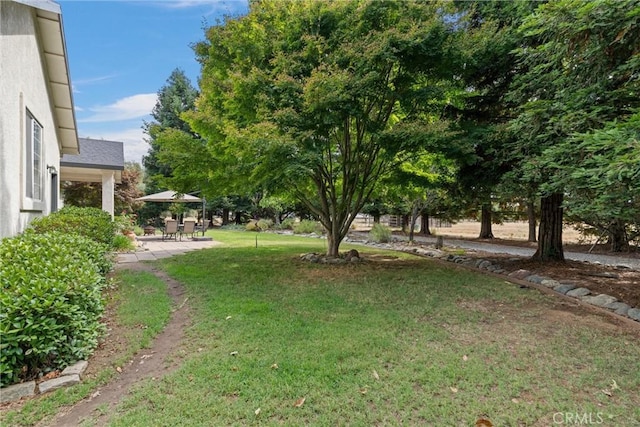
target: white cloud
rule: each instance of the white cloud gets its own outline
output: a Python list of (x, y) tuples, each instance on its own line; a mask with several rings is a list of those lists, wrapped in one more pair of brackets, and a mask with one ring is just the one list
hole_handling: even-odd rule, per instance
[(78, 123), (85, 123), (106, 122), (119, 121), (140, 118), (150, 115), (156, 103), (157, 97), (157, 93), (150, 93), (146, 94), (139, 94), (123, 98), (118, 100), (114, 103), (109, 105), (93, 107), (86, 109), (92, 113), (87, 117), (78, 119)]
[(91, 85), (98, 84), (108, 81), (118, 76), (118, 74), (110, 74), (106, 75), (81, 79), (74, 79), (72, 82), (72, 87), (73, 93), (83, 93), (79, 88), (81, 86)]
[(140, 126), (136, 128), (114, 130), (87, 132), (79, 131), (79, 136), (94, 139), (103, 139), (113, 141), (118, 141), (123, 142), (125, 161), (130, 161), (142, 164), (142, 157), (147, 154), (150, 146), (145, 140), (147, 136), (143, 131), (142, 127)]

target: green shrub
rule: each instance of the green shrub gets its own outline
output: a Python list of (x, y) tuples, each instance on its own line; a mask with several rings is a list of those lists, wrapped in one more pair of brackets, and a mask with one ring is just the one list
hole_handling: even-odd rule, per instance
[(237, 231), (243, 231), (247, 230), (246, 225), (238, 224), (234, 224), (227, 224), (220, 227), (222, 230)]
[(134, 250), (135, 246), (128, 236), (122, 234), (118, 234), (114, 237), (113, 246), (113, 250), (123, 252)]
[(46, 233), (50, 231), (58, 231), (68, 233), (74, 233), (88, 237), (98, 242), (111, 246), (116, 232), (116, 225), (112, 220), (110, 215), (106, 212), (98, 208), (66, 206), (60, 210), (47, 216), (34, 219), (29, 226), (39, 234)]
[(3, 239), (0, 243), (0, 341), (0, 382), (2, 386), (37, 377), (38, 373), (64, 367), (73, 362), (87, 358), (96, 346), (104, 327), (99, 323), (104, 307), (101, 292), (106, 282), (103, 273), (109, 269), (110, 262), (105, 257), (106, 246), (82, 236), (60, 232), (51, 232), (42, 234), (29, 231), (21, 236)]
[(391, 241), (392, 236), (392, 232), (390, 228), (379, 223), (375, 223), (372, 228), (369, 234), (370, 240), (380, 243), (386, 243)]
[(280, 224), (279, 228), (283, 230), (292, 230), (295, 223), (295, 219), (293, 218), (285, 218)]
[(257, 227), (261, 230), (268, 230), (272, 228), (273, 228), (274, 223), (273, 220), (269, 219), (259, 219), (257, 223)]
[(316, 221), (308, 220), (302, 220), (302, 221), (293, 225), (293, 229), (294, 233), (299, 234), (307, 234), (311, 233), (322, 234), (323, 229), (320, 223)]
[(250, 220), (245, 226), (245, 230), (248, 231), (259, 231), (257, 221), (253, 220)]
[(137, 216), (134, 214), (124, 214), (120, 215), (114, 216), (113, 220), (116, 233), (120, 233), (129, 232), (134, 230), (136, 226)]

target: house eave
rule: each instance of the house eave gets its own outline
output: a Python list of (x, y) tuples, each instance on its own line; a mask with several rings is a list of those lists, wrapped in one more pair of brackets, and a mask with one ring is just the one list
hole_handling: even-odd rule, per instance
[(74, 108), (72, 88), (69, 69), (68, 58), (63, 27), (61, 6), (56, 3), (48, 0), (13, 0), (34, 8), (39, 33), (42, 44), (42, 50), (44, 58), (44, 62), (47, 72), (47, 83), (51, 97), (52, 107), (61, 154), (79, 154), (79, 144), (77, 132), (77, 125)]

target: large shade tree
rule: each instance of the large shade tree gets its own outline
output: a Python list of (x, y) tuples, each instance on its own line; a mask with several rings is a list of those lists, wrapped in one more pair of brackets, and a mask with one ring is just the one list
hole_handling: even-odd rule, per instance
[(186, 115), (193, 129), (208, 140), (208, 150), (215, 159), (206, 172), (224, 185), (237, 188), (259, 188), (272, 194), (287, 193), (301, 201), (324, 226), (328, 237), (327, 256), (337, 256), (340, 245), (356, 215), (366, 202), (380, 177), (404, 158), (404, 154), (423, 141), (420, 137), (430, 125), (418, 111), (443, 94), (437, 83), (449, 73), (447, 59), (452, 51), (449, 41), (456, 28), (448, 22), (447, 3), (418, 2), (353, 1), (349, 2), (303, 1), (297, 2), (257, 1), (251, 3), (249, 15), (209, 28), (204, 41), (195, 46), (198, 59), (202, 65), (201, 92), (195, 110)]
[[(177, 134), (191, 138), (196, 138), (188, 124), (182, 118), (183, 113), (194, 108), (196, 98), (199, 93), (182, 70), (178, 68), (172, 71), (165, 84), (159, 90), (157, 100), (151, 115), (153, 120), (144, 124), (144, 129), (149, 147), (147, 154), (143, 157), (145, 194), (152, 194), (166, 189), (165, 179), (173, 176), (173, 169), (170, 162), (162, 161), (160, 153), (163, 140)], [(166, 208), (159, 204), (146, 204), (141, 211), (141, 216), (147, 218), (158, 216), (161, 210)], [(185, 147), (175, 151), (185, 153), (190, 147)], [(194, 188), (189, 188), (185, 191), (192, 191)]]
[(463, 64), (456, 72), (462, 83), (457, 98), (445, 111), (446, 115), (453, 119), (453, 129), (457, 131), (444, 148), (447, 155), (455, 159), (459, 166), (457, 182), (461, 198), (467, 201), (470, 211), (480, 210), (481, 223), (480, 238), (493, 238), (492, 227), (492, 206), (496, 198), (496, 189), (503, 175), (510, 171), (512, 165), (503, 148), (513, 136), (506, 127), (514, 107), (505, 96), (518, 69), (514, 50), (521, 44), (522, 35), (518, 33), (518, 27), (522, 22), (540, 2), (523, 0), (519, 1), (486, 0), (472, 1), (456, 1), (465, 31), (460, 43)]
[[(522, 169), (528, 171), (529, 182), (551, 184), (542, 187), (541, 214), (538, 249), (534, 257), (543, 260), (563, 260), (562, 235), (563, 199), (572, 196), (562, 185), (568, 176), (556, 167), (563, 159), (572, 158), (580, 161), (588, 158), (582, 155), (574, 156), (579, 148), (587, 155), (589, 145), (607, 140), (611, 147), (602, 158), (606, 163), (614, 160), (616, 151), (624, 157), (633, 150), (614, 150), (617, 143), (626, 144), (634, 139), (624, 131), (619, 139), (610, 133), (606, 138), (593, 138), (587, 135), (592, 132), (599, 133), (617, 121), (626, 122), (640, 107), (640, 53), (637, 46), (640, 35), (640, 6), (636, 0), (607, 0), (603, 1), (561, 0), (540, 6), (528, 19), (522, 27), (527, 39), (519, 53), (523, 70), (515, 79), (512, 96), (522, 107), (511, 125), (519, 140), (511, 152), (520, 154)], [(598, 185), (591, 189), (598, 191), (609, 191), (615, 187)], [(541, 156), (545, 150), (549, 150), (546, 156)]]

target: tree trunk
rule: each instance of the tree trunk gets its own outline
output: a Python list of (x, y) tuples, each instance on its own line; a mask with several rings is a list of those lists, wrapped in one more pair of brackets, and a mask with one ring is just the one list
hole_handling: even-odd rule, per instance
[(564, 256), (562, 242), (563, 208), (562, 209), (563, 193), (555, 193), (541, 199), (540, 221), (538, 243), (538, 248), (536, 252), (533, 256), (533, 259), (543, 261), (564, 261)]
[(222, 213), (222, 225), (228, 225), (229, 223), (230, 216), (230, 212), (228, 208), (223, 208)]
[(490, 204), (483, 204), (481, 214), (481, 228), (479, 238), (482, 239), (493, 239), (494, 237), (492, 230), (492, 213)]
[(424, 212), (423, 212), (421, 216), (421, 222), (420, 233), (423, 235), (428, 236), (432, 235), (432, 234), (429, 227), (429, 217), (428, 213)]
[(401, 218), (401, 224), (402, 232), (406, 234), (408, 230), (407, 229), (409, 225), (409, 215), (403, 214)]
[(625, 222), (619, 220), (615, 220), (611, 225), (609, 229), (609, 238), (611, 245), (611, 252), (621, 252), (629, 249), (629, 244), (626, 232)]
[(527, 212), (529, 228), (528, 237), (528, 242), (536, 242), (537, 240), (536, 235), (536, 231), (537, 225), (535, 211), (535, 205), (533, 200), (529, 200), (527, 204)]
[(375, 224), (379, 224), (380, 223), (381, 215), (378, 213), (374, 213), (373, 216), (373, 220)]
[(331, 233), (328, 232), (327, 235), (327, 254), (326, 252), (327, 257), (333, 258), (337, 258), (339, 255), (339, 248), (341, 241), (340, 237), (335, 236)]
[(415, 225), (417, 221), (418, 212), (418, 208), (417, 203), (414, 203), (412, 210), (410, 219), (409, 242), (413, 242), (414, 240), (414, 233)]
[(242, 213), (240, 211), (236, 211), (238, 212), (235, 212), (235, 219), (234, 221), (236, 225), (240, 225), (242, 222)]

